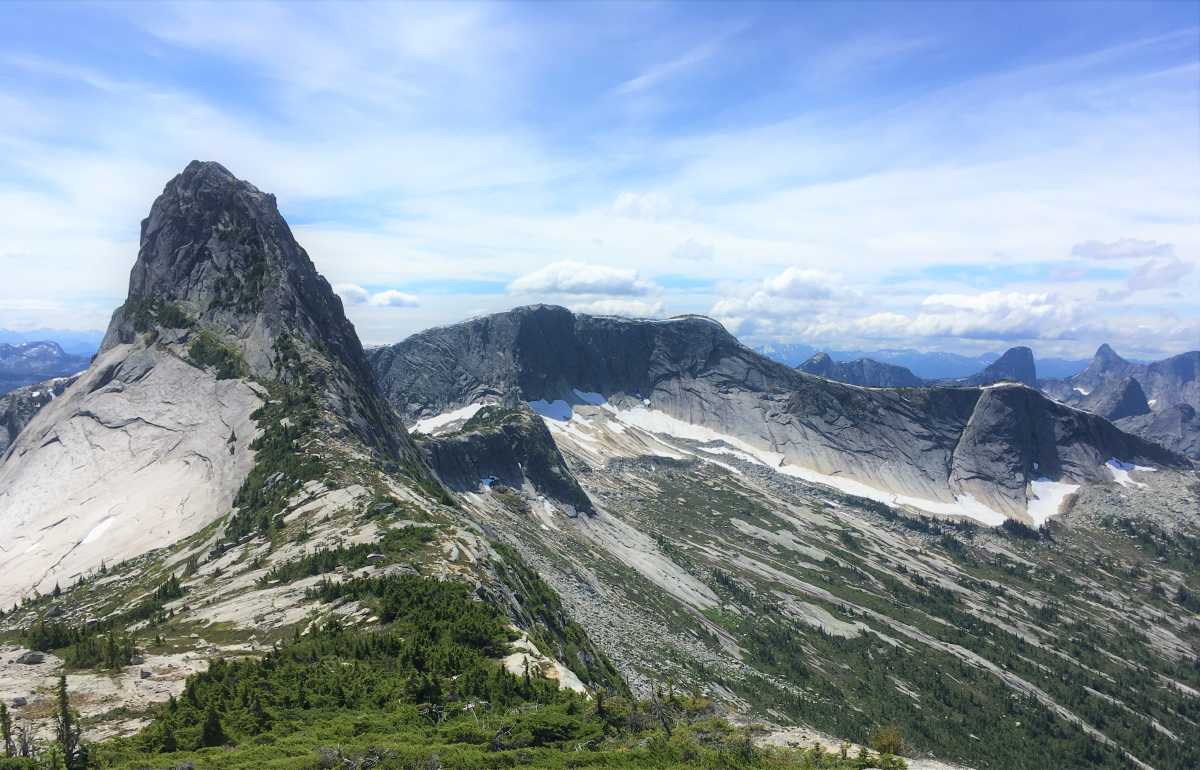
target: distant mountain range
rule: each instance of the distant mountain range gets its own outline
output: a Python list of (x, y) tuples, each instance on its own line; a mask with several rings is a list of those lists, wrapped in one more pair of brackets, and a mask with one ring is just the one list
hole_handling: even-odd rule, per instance
[[(1001, 353), (991, 352), (973, 356), (942, 352), (929, 352), (912, 349), (842, 350), (825, 350), (802, 343), (768, 343), (754, 348), (759, 352), (781, 363), (794, 367), (799, 366), (818, 353), (824, 352), (836, 362), (847, 362), (864, 359), (906, 368), (926, 381), (969, 377), (1000, 358)], [(1089, 364), (1086, 359), (1051, 358), (1038, 359), (1038, 369), (1045, 376), (1058, 378), (1071, 376), (1083, 370)]]
[(19, 344), (52, 340), (68, 355), (90, 357), (96, 353), (105, 333), (100, 330), (89, 330), (81, 331), (45, 328), (21, 331), (0, 328), (0, 344), (19, 345)]
[(56, 342), (42, 340), (16, 344), (0, 343), (0, 395), (23, 386), (41, 382), (47, 379), (72, 375), (88, 367), (90, 360), (90, 355), (70, 355)]

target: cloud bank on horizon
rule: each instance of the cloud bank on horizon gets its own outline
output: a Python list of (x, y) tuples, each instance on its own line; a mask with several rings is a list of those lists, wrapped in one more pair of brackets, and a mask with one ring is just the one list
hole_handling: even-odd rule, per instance
[(555, 302), (586, 312), (647, 316), (708, 313), (749, 343), (796, 341), (842, 349), (908, 346), (970, 353), (1029, 343), (1041, 354), (1083, 356), (1105, 340), (1131, 356), (1158, 357), (1200, 346), (1200, 29), (1190, 4), (909, 6), (898, 4), (407, 5), (241, 4), (46, 4), (0, 4), (0, 328), (101, 329), (124, 294), (142, 217), (163, 183), (193, 158), (214, 159), (278, 197), (283, 214), (341, 296), (365, 343), (391, 342), (426, 327), (531, 302)]

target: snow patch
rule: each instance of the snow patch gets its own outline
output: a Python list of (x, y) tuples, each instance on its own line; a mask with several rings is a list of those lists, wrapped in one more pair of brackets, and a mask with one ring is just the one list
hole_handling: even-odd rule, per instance
[(1062, 482), (1056, 482), (1046, 478), (1040, 478), (1030, 482), (1032, 496), (1029, 500), (1027, 510), (1028, 514), (1034, 522), (1035, 527), (1040, 527), (1050, 516), (1057, 515), (1064, 499), (1079, 489), (1079, 485)]
[(429, 435), (438, 429), (455, 422), (468, 420), (488, 404), (476, 403), (431, 417), (419, 420), (409, 428), (410, 432)]
[[(887, 492), (852, 479), (826, 474), (798, 466), (786, 464), (782, 454), (757, 448), (737, 438), (716, 432), (709, 428), (688, 423), (661, 412), (640, 407), (615, 411), (615, 417), (627, 424), (654, 433), (662, 433), (703, 443), (723, 442), (784, 474), (809, 482), (833, 487), (844, 493), (866, 498), (892, 506), (908, 506), (939, 515), (968, 517), (988, 526), (999, 526), (1007, 519), (1005, 515), (992, 509), (969, 495), (957, 496), (954, 502), (941, 502)], [(704, 451), (713, 451), (706, 447)]]
[(81, 546), (87, 544), (99, 538), (115, 521), (115, 517), (111, 516), (105, 518), (91, 529), (80, 542)]
[(1149, 472), (1153, 472), (1157, 470), (1151, 467), (1139, 466), (1121, 461), (1116, 458), (1111, 458), (1105, 463), (1115, 482), (1124, 487), (1145, 487), (1148, 485), (1133, 480), (1130, 475), (1130, 471)]
[(1073, 390), (1083, 396), (1088, 396), (1092, 390), (1083, 388), (1077, 386), (1073, 388)]

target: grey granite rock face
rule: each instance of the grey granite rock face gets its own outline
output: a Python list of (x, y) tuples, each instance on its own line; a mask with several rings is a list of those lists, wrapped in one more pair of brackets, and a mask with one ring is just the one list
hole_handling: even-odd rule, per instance
[(859, 359), (843, 362), (834, 361), (828, 354), (822, 352), (815, 355), (795, 368), (801, 371), (828, 379), (868, 387), (917, 387), (925, 383), (905, 367), (882, 363), (868, 358)]
[(824, 473), (849, 477), (881, 489), (930, 500), (952, 502), (956, 495), (971, 494), (1003, 512), (1015, 515), (1024, 510), (1029, 481), (1046, 476), (1080, 482), (1103, 478), (1103, 465), (1110, 457), (1146, 465), (1178, 467), (1188, 461), (1148, 442), (1122, 433), (1102, 418), (1064, 406), (1020, 385), (991, 388), (937, 387), (868, 390), (807, 375), (770, 360), (740, 344), (717, 323), (699, 316), (656, 321), (577, 315), (558, 307), (532, 306), (423, 332), (391, 347), (372, 350), (370, 357), (385, 394), (410, 421), (492, 397), (505, 403), (574, 398), (573, 390), (599, 393), (615, 404), (635, 404), (644, 399), (671, 417), (729, 435), (782, 455), (784, 461)]
[(1037, 387), (1036, 366), (1032, 350), (1028, 347), (1020, 346), (1008, 349), (1001, 357), (977, 374), (965, 379), (962, 384), (974, 386), (988, 385), (1003, 382), (1018, 382), (1032, 388)]
[(1132, 363), (1122, 358), (1105, 343), (1098, 350), (1086, 369), (1073, 377), (1039, 382), (1041, 390), (1059, 401), (1118, 420), (1123, 428), (1196, 459), (1200, 459), (1200, 436), (1191, 432), (1200, 428), (1188, 417), (1188, 413), (1174, 408), (1181, 405), (1200, 410), (1200, 351), (1192, 351), (1148, 364)]

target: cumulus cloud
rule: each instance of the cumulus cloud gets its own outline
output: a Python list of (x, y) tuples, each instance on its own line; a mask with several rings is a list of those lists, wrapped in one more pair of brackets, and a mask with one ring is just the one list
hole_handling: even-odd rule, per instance
[(361, 286), (353, 283), (337, 283), (333, 287), (334, 292), (342, 298), (344, 305), (353, 306), (367, 305), (379, 307), (419, 307), (419, 301), (417, 296), (395, 290), (385, 290), (373, 293)]
[(1132, 259), (1152, 257), (1174, 257), (1174, 250), (1172, 244), (1146, 240), (1125, 238), (1110, 242), (1091, 240), (1076, 244), (1071, 251), (1072, 256), (1082, 258), (1103, 260), (1114, 259)]
[(370, 294), (367, 290), (360, 286), (352, 283), (338, 283), (333, 286), (333, 290), (342, 300), (347, 305), (359, 305), (364, 304), (368, 301)]
[(767, 278), (738, 293), (718, 300), (711, 308), (710, 314), (735, 331), (747, 333), (764, 319), (793, 318), (802, 314), (811, 316), (812, 303), (827, 304), (851, 298), (857, 295), (844, 286), (839, 275), (825, 271), (794, 266)]
[(549, 264), (540, 269), (517, 278), (507, 286), (510, 291), (516, 293), (532, 293), (592, 295), (644, 295), (657, 288), (653, 283), (640, 277), (637, 270), (570, 261), (562, 261)]
[(875, 313), (854, 320), (851, 325), (854, 332), (862, 337), (878, 339), (931, 338), (956, 338), (984, 340), (1074, 339), (1091, 330), (1085, 308), (1078, 302), (1058, 297), (1052, 293), (1027, 293), (994, 291), (975, 294), (937, 294), (926, 297), (916, 312), (910, 315), (888, 312)]
[(371, 295), (368, 301), (369, 305), (381, 307), (418, 307), (420, 303), (417, 296), (395, 290), (386, 290)]
[(578, 312), (596, 315), (612, 315), (639, 318), (658, 317), (664, 315), (664, 307), (661, 301), (614, 298), (607, 298), (589, 302), (572, 304), (572, 309)]

